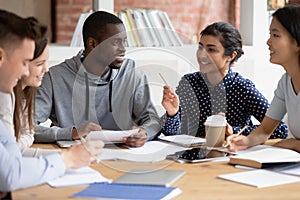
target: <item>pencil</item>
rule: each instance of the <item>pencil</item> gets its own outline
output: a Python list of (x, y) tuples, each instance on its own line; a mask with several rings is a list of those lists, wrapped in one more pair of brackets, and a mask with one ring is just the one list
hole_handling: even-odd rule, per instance
[(168, 85), (167, 81), (165, 79), (160, 72), (159, 75), (165, 84), (166, 85)]
[[(236, 134), (234, 135), (237, 136), (241, 135), (244, 130), (249, 126), (247, 125), (246, 125)], [(224, 147), (228, 147), (230, 143), (228, 143), (224, 145)]]
[(98, 163), (102, 161), (97, 157), (97, 156), (92, 153), (86, 145), (85, 142), (86, 144), (86, 140), (81, 136), (79, 136), (81, 143), (84, 147), (96, 160), (95, 162)]
[(236, 134), (237, 136), (242, 134), (242, 132), (249, 126), (247, 125), (246, 125)]

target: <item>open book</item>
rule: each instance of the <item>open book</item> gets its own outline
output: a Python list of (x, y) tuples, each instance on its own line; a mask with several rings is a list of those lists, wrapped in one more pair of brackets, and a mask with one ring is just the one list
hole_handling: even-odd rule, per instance
[(300, 162), (300, 154), (295, 151), (287, 149), (279, 148), (271, 147), (273, 148), (267, 148), (249, 152), (233, 156), (230, 157), (229, 163), (231, 164), (235, 164), (247, 166), (257, 168), (265, 168), (280, 164), (283, 164)]

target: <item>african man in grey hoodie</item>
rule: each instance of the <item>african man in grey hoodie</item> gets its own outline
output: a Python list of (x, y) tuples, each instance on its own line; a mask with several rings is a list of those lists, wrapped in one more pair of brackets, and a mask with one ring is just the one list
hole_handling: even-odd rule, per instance
[(35, 142), (51, 142), (59, 140), (72, 140), (87, 135), (91, 131), (95, 131), (103, 129), (114, 130), (123, 130), (135, 128), (139, 128), (138, 133), (123, 138), (123, 142), (128, 145), (134, 147), (142, 146), (146, 141), (153, 139), (160, 130), (159, 118), (155, 109), (150, 99), (150, 94), (148, 82), (145, 74), (137, 69), (134, 61), (130, 59), (124, 58), (125, 52), (126, 32), (122, 21), (114, 15), (103, 11), (98, 11), (91, 14), (85, 21), (83, 27), (83, 37), (85, 49), (76, 56), (50, 68), (48, 73), (46, 73), (43, 79), (42, 85), (38, 88), (36, 100), (36, 118), (38, 123), (44, 122), (49, 118), (52, 122), (52, 127), (37, 126), (35, 138)]

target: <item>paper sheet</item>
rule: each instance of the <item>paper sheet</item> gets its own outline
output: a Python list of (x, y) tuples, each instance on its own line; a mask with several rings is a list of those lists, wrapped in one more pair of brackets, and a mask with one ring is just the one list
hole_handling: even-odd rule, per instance
[(190, 146), (196, 146), (205, 144), (206, 140), (207, 139), (192, 136), (190, 135), (176, 135), (168, 136), (160, 135), (159, 138), (160, 139), (164, 141), (170, 142), (183, 146), (187, 147)]
[(259, 188), (269, 187), (278, 185), (291, 183), (298, 182), (300, 181), (300, 177), (284, 174), (279, 173), (262, 169), (258, 169), (249, 171), (243, 172), (241, 172), (226, 174), (219, 175), (218, 178), (219, 178), (240, 183), (245, 184)]
[(133, 134), (138, 133), (139, 129), (134, 129), (132, 130), (124, 130), (116, 131), (108, 130), (96, 131), (92, 131), (88, 134), (87, 138), (97, 140), (101, 140), (104, 142), (122, 142), (123, 137), (127, 137)]
[(188, 148), (181, 147), (176, 145), (168, 144), (163, 142), (155, 141), (150, 141), (145, 143), (142, 147), (127, 149), (108, 149), (104, 148), (101, 155), (98, 158), (101, 160), (114, 160), (118, 159), (131, 161), (136, 162), (155, 162), (160, 161), (165, 159), (168, 154), (172, 154), (176, 152), (177, 151), (181, 151), (186, 149)]
[(93, 183), (106, 182), (111, 182), (111, 180), (104, 177), (97, 171), (91, 168), (86, 166), (78, 169), (68, 169), (64, 175), (54, 180), (48, 182), (49, 185), (53, 187), (63, 187), (79, 185), (85, 185)]

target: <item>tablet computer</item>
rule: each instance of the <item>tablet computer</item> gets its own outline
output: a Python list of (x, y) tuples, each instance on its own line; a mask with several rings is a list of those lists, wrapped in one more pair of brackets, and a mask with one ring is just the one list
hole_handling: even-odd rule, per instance
[(211, 149), (206, 147), (202, 147), (198, 148), (194, 148), (182, 151), (175, 152), (174, 154), (171, 154), (167, 156), (167, 159), (170, 159), (175, 160), (181, 163), (195, 163), (209, 161), (221, 159), (223, 159), (228, 156), (229, 156), (229, 153), (224, 151), (214, 150)]

